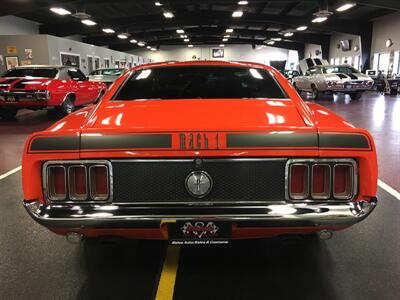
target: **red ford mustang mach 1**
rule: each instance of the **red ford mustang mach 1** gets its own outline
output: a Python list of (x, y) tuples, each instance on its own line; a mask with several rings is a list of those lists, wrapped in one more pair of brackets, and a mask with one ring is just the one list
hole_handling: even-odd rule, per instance
[(8, 119), (15, 117), (19, 109), (26, 108), (35, 110), (52, 107), (56, 109), (60, 115), (64, 116), (73, 112), (75, 106), (80, 106), (86, 104), (93, 103), (100, 98), (107, 88), (106, 84), (88, 81), (86, 76), (80, 70), (75, 67), (62, 66), (44, 66), (25, 66), (12, 69), (3, 74), (0, 80), (0, 117)]
[(321, 237), (330, 237), (333, 231), (344, 229), (365, 219), (377, 205), (377, 161), (373, 139), (367, 131), (355, 127), (330, 111), (314, 103), (305, 103), (286, 79), (273, 68), (255, 63), (209, 62), (160, 63), (140, 66), (130, 70), (117, 80), (98, 105), (82, 109), (61, 120), (48, 129), (34, 134), (27, 139), (23, 161), (24, 206), (31, 217), (55, 233), (66, 235), (72, 242), (87, 237), (113, 236), (150, 239), (167, 239), (176, 244), (227, 243), (230, 239), (259, 238), (281, 235), (319, 233)]

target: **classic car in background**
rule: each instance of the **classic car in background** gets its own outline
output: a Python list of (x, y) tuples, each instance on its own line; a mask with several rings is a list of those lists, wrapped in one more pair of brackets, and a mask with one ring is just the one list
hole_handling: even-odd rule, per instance
[(55, 108), (60, 115), (64, 116), (70, 114), (76, 106), (81, 106), (87, 104), (96, 102), (104, 93), (107, 88), (105, 84), (97, 82), (88, 81), (85, 75), (78, 69), (74, 67), (64, 66), (51, 66), (39, 65), (37, 66), (25, 66), (12, 69), (3, 74), (0, 80), (0, 117), (7, 119), (12, 118), (16, 115), (18, 110), (24, 108), (36, 110), (46, 108)]
[(285, 77), (287, 79), (291, 82), (294, 77), (300, 76), (300, 72), (296, 70), (284, 70), (284, 72), (282, 73)]
[(204, 62), (163, 63), (139, 66), (124, 73), (106, 93), (98, 105), (85, 108), (73, 113), (44, 131), (33, 134), (27, 140), (23, 157), (23, 176), (24, 206), (32, 218), (55, 233), (66, 235), (71, 242), (86, 237), (115, 236), (132, 238), (167, 239), (176, 244), (226, 243), (231, 239), (268, 237), (280, 235), (317, 233), (324, 238), (330, 237), (333, 231), (344, 229), (365, 219), (373, 210), (377, 203), (377, 163), (375, 146), (371, 135), (364, 129), (356, 128), (329, 110), (314, 103), (305, 103), (287, 80), (274, 68), (254, 63)]
[(331, 94), (338, 93), (343, 93), (348, 94), (354, 100), (359, 100), (364, 92), (372, 88), (374, 83), (373, 79), (348, 65), (315, 65), (308, 69), (303, 76), (298, 76), (293, 79), (293, 86), (300, 92), (304, 91), (311, 92), (313, 100), (317, 99), (327, 93)]
[(110, 69), (98, 69), (89, 74), (89, 80), (91, 81), (102, 82), (106, 84), (108, 86), (112, 84), (126, 69), (122, 68), (112, 68)]

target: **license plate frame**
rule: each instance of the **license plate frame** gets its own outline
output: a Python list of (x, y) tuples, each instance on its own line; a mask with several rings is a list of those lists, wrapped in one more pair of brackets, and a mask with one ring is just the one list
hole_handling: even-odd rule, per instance
[(224, 221), (202, 220), (192, 220), (190, 221), (177, 221), (177, 222), (168, 224), (168, 229), (169, 243), (172, 245), (200, 245), (223, 244), (228, 244), (231, 242), (232, 234), (232, 223)]

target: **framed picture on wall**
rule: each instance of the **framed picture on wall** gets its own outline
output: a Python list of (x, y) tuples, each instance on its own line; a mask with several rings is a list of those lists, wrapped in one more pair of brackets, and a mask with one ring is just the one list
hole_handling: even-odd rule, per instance
[(71, 53), (60, 52), (60, 55), (61, 65), (66, 66), (73, 66), (79, 68), (80, 66), (80, 55)]
[(6, 66), (7, 70), (10, 70), (11, 69), (19, 66), (19, 60), (18, 56), (6, 56)]
[(215, 58), (224, 58), (224, 49), (219, 48), (217, 49), (212, 49), (212, 57)]

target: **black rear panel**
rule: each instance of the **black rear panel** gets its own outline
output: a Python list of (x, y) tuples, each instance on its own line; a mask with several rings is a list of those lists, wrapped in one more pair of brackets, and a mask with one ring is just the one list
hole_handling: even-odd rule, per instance
[[(148, 203), (153, 202), (204, 202), (261, 201), (284, 201), (285, 169), (286, 160), (227, 160), (203, 159), (201, 166), (196, 166), (194, 160), (146, 161), (113, 161), (113, 201), (117, 203), (142, 202)], [(210, 193), (204, 198), (200, 199), (190, 196), (185, 187), (185, 180), (189, 173), (196, 170), (204, 170), (212, 177), (213, 187)]]

